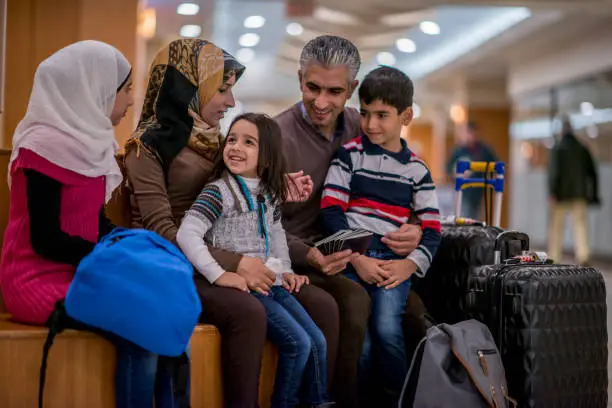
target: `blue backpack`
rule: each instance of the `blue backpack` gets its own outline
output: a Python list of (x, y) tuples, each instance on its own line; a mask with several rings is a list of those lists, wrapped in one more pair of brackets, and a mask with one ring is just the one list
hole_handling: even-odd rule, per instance
[(149, 351), (166, 356), (179, 356), (185, 351), (201, 312), (201, 304), (193, 280), (193, 266), (177, 247), (154, 232), (142, 229), (132, 229), (116, 228), (99, 242), (91, 253), (80, 262), (66, 296), (65, 307), (68, 316), (88, 325), (113, 333)]
[[(201, 312), (201, 304), (193, 280), (193, 266), (177, 247), (154, 232), (142, 229), (115, 228), (111, 233), (102, 238), (92, 251), (79, 264), (64, 301), (60, 301), (46, 324), (50, 330), (43, 348), (39, 388), (39, 407), (42, 407), (48, 354), (56, 336), (67, 328), (92, 331), (102, 335), (116, 335), (161, 356), (176, 357), (176, 370), (186, 358), (186, 350)], [(183, 406), (188, 406), (188, 393), (184, 391), (185, 401)]]

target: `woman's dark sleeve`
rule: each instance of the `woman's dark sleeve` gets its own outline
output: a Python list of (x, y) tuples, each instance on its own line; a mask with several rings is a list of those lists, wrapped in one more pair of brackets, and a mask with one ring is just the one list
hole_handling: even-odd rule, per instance
[(106, 235), (112, 231), (116, 227), (107, 217), (105, 213), (104, 207), (100, 210), (99, 221), (99, 230), (98, 241), (99, 241)]
[(50, 260), (77, 266), (82, 259), (93, 250), (95, 243), (76, 236), (72, 236), (61, 230), (60, 222), (61, 194), (62, 185), (60, 182), (31, 169), (23, 170), (26, 176), (28, 209), (30, 221), (30, 237), (33, 250), (39, 255)]

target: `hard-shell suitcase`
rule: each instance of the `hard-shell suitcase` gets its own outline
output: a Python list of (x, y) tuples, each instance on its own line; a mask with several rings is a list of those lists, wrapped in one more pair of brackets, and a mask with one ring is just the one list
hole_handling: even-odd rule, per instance
[[(458, 218), (461, 213), (462, 190), (475, 187), (487, 187), (493, 190), (496, 195), (493, 217), (496, 226), (491, 226), (481, 223), (477, 225), (463, 225), (459, 222), (454, 222), (455, 225), (442, 225), (442, 238), (439, 248), (425, 277), (413, 279), (412, 289), (419, 294), (429, 314), (436, 322), (454, 324), (466, 319), (465, 300), (469, 271), (471, 267), (494, 264), (494, 247), (495, 239), (503, 230), (499, 228), (501, 213), (502, 196), (504, 187), (504, 162), (478, 162), (458, 161), (457, 166), (457, 173), (455, 183), (456, 196), (455, 213)], [(475, 179), (463, 177), (466, 170), (495, 174), (491, 177)], [(486, 203), (488, 215), (492, 203)]]
[(441, 323), (454, 324), (467, 319), (465, 297), (468, 287), (469, 272), (471, 267), (494, 264), (494, 245), (495, 239), (502, 229), (490, 226), (443, 226), (441, 243), (429, 269), (425, 277), (413, 279), (413, 290), (419, 294), (429, 314), (436, 321)]
[(529, 250), (529, 238), (526, 234), (510, 231), (500, 234), (495, 241), (496, 264), (475, 268), (470, 273), (467, 304), (470, 317), (485, 323), (492, 332), (504, 363), (510, 395), (518, 401), (519, 407), (555, 408), (607, 408), (608, 371), (608, 351), (606, 291), (603, 277), (599, 271), (593, 268), (574, 265), (561, 265), (548, 262), (525, 262), (517, 258), (507, 258), (501, 253), (508, 241), (519, 241), (524, 252)]

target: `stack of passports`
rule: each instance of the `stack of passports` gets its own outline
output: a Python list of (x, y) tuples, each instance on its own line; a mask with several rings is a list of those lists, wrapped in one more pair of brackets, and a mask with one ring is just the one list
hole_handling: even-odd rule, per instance
[(319, 249), (323, 255), (327, 255), (349, 249), (355, 252), (362, 254), (366, 252), (370, 244), (373, 235), (372, 232), (362, 229), (349, 229), (339, 231), (315, 243), (315, 247)]

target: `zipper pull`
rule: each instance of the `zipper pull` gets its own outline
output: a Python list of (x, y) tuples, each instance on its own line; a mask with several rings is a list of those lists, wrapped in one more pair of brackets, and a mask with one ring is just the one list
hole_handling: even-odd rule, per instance
[(479, 350), (478, 353), (479, 361), (485, 376), (488, 376), (488, 369), (485, 356), (483, 352)]

